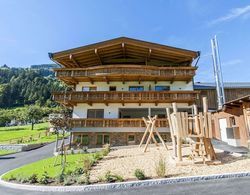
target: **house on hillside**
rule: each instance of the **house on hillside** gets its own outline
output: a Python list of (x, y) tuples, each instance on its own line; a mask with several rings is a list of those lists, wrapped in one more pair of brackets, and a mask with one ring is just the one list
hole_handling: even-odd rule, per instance
[(214, 120), (214, 131), (213, 133), (214, 137), (228, 143), (229, 145), (238, 146), (243, 146), (248, 147), (249, 145), (249, 141), (248, 141), (250, 133), (250, 95), (248, 95), (237, 99), (229, 101), (225, 103), (222, 110), (219, 110), (213, 114)]
[(166, 108), (171, 106), (171, 102), (176, 102), (179, 110), (187, 110), (197, 100), (199, 92), (193, 90), (193, 80), (197, 67), (192, 66), (192, 62), (199, 57), (199, 52), (187, 50), (134, 39), (122, 37), (76, 48), (49, 54), (50, 58), (56, 63), (61, 65), (61, 68), (54, 69), (57, 78), (65, 82), (68, 86), (72, 87), (73, 91), (67, 92), (58, 92), (53, 94), (54, 100), (62, 104), (73, 107), (73, 115), (71, 121), (71, 129), (73, 143), (77, 145), (85, 145), (90, 147), (94, 147), (109, 143), (112, 145), (119, 145), (138, 144), (142, 137), (145, 127), (142, 117), (158, 115), (157, 126), (162, 136), (166, 140), (170, 140), (170, 135), (166, 117)]

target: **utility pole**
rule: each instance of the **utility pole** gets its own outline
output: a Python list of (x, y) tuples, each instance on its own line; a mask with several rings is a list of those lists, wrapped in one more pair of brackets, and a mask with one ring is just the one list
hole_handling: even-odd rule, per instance
[(211, 39), (212, 56), (213, 60), (214, 75), (215, 79), (216, 86), (217, 96), (218, 109), (222, 109), (224, 102), (225, 104), (225, 99), (224, 88), (222, 72), (221, 67), (220, 57), (219, 52), (218, 43), (216, 35), (215, 35), (213, 39)]

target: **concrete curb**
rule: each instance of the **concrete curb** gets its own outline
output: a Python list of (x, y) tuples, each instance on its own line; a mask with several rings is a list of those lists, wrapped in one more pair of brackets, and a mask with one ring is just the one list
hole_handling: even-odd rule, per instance
[(154, 179), (139, 181), (135, 181), (104, 184), (100, 184), (76, 186), (51, 186), (33, 185), (19, 184), (3, 181), (2, 178), (3, 174), (0, 178), (0, 185), (2, 185), (11, 188), (23, 190), (27, 190), (45, 192), (71, 192), (75, 191), (88, 192), (92, 191), (111, 190), (118, 190), (136, 188), (140, 187), (144, 187), (160, 185), (167, 185), (171, 184), (182, 183), (199, 182), (212, 180), (225, 179), (235, 178), (250, 177), (250, 172), (238, 172), (238, 173), (216, 174), (212, 175), (196, 176), (184, 177), (172, 178)]

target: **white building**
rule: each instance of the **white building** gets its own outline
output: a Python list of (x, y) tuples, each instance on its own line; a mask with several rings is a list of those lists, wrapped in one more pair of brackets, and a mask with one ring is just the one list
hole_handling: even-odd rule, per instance
[(187, 109), (196, 100), (198, 92), (193, 90), (193, 77), (197, 68), (192, 66), (192, 61), (199, 56), (199, 52), (191, 51), (123, 37), (56, 53), (50, 54), (51, 59), (61, 65), (62, 68), (55, 69), (56, 77), (73, 87), (73, 92), (64, 92), (54, 93), (54, 100), (66, 105), (73, 107), (73, 115), (71, 120), (72, 128), (73, 142), (77, 145), (87, 145), (93, 147), (107, 143), (114, 145), (119, 145), (136, 144), (140, 142), (145, 126), (143, 122), (142, 117), (158, 115), (157, 126), (165, 140), (168, 140), (170, 136), (166, 116), (166, 108), (171, 106), (171, 102), (177, 102), (178, 108)]

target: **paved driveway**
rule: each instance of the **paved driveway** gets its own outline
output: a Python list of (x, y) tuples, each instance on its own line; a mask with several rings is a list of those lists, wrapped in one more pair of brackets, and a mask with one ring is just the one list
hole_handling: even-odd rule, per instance
[[(250, 184), (249, 186), (250, 178), (240, 178), (238, 179), (226, 179), (222, 180), (192, 183), (165, 185), (149, 187), (119, 191), (106, 191), (86, 193), (82, 192), (70, 192), (71, 195), (83, 194), (98, 195), (109, 195), (107, 194), (116, 195), (151, 195), (155, 195), (182, 194), (180, 195), (187, 194), (199, 195), (210, 194), (219, 194), (217, 195), (225, 194), (229, 195), (238, 194), (236, 195), (245, 194), (250, 194)], [(0, 157), (0, 174), (28, 163), (52, 156), (54, 144), (50, 144), (44, 147), (31, 151), (27, 152), (23, 152), (3, 157)], [(38, 192), (22, 190), (17, 190), (0, 186), (0, 195), (55, 195), (60, 194), (65, 195), (70, 193), (54, 192)]]

